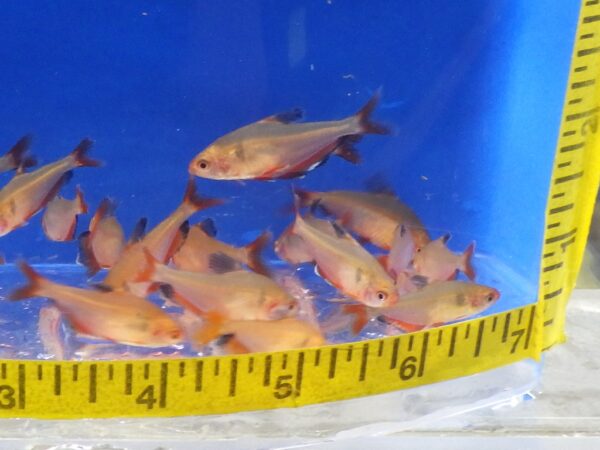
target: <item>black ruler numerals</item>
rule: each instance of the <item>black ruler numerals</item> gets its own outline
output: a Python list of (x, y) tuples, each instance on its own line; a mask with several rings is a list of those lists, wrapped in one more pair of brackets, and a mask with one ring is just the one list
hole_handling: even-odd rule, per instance
[[(407, 381), (417, 377), (422, 377), (424, 373), (428, 347), (429, 343), (429, 332), (425, 332), (422, 337), (419, 356), (414, 355), (410, 355), (403, 358), (401, 356), (398, 366), (398, 375), (403, 381)], [(412, 346), (409, 345), (410, 352)]]
[[(283, 400), (293, 396), (294, 397), (300, 396), (304, 374), (305, 354), (304, 352), (300, 352), (296, 360), (295, 370), (295, 374), (282, 374), (275, 377), (272, 388), (273, 388), (272, 395), (279, 400)], [(281, 357), (286, 361), (289, 355), (285, 354)], [(286, 369), (287, 367), (287, 360), (286, 362)]]

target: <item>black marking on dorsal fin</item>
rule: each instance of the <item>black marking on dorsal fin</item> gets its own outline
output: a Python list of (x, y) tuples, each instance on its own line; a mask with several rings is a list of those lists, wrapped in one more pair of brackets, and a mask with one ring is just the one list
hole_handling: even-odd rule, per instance
[(413, 284), (418, 288), (422, 288), (426, 286), (427, 285), (429, 281), (427, 277), (420, 275), (412, 275), (410, 279)]
[(231, 272), (237, 269), (236, 260), (229, 256), (225, 254), (220, 252), (209, 255), (209, 268), (214, 272), (220, 274)]
[(102, 292), (112, 292), (113, 290), (113, 288), (105, 284), (101, 283), (94, 283), (89, 285), (96, 290)]
[(130, 238), (128, 242), (132, 244), (141, 241), (144, 237), (147, 224), (147, 217), (143, 217), (138, 220), (133, 230)]
[(304, 111), (301, 108), (297, 107), (287, 111), (286, 111), (266, 117), (265, 119), (261, 120), (261, 122), (277, 122), (285, 124), (291, 123), (302, 119), (304, 115)]
[(364, 182), (365, 187), (367, 191), (376, 194), (383, 194), (388, 195), (395, 196), (395, 192), (387, 180), (383, 176), (381, 173), (377, 173), (369, 178)]
[(346, 231), (337, 223), (334, 221), (330, 221), (330, 223), (338, 238), (342, 238), (347, 235)]
[(198, 224), (199, 228), (203, 230), (209, 237), (216, 237), (217, 233), (217, 230), (213, 219), (211, 218), (207, 218)]
[(163, 283), (164, 284), (160, 284), (159, 289), (160, 293), (166, 298), (168, 299), (172, 299), (174, 295), (174, 291), (173, 287), (169, 284)]

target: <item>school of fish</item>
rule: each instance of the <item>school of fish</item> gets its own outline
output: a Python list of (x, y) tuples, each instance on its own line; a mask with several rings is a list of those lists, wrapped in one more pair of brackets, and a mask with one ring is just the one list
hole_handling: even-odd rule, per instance
[(327, 344), (325, 328), (316, 320), (317, 315), (288, 288), (275, 269), (266, 263), (261, 253), (271, 245), (278, 257), (292, 267), (308, 265), (343, 298), (332, 299), (355, 335), (371, 322), (384, 321), (404, 333), (458, 321), (482, 313), (497, 301), (501, 295), (495, 288), (478, 284), (472, 260), (475, 242), (457, 254), (449, 248), (450, 234), (432, 236), (415, 211), (379, 180), (379, 186), (359, 191), (311, 191), (294, 187), (289, 194), (294, 216), (285, 230), (274, 240), (269, 230), (240, 247), (218, 239), (216, 223), (208, 216), (190, 226), (192, 216), (225, 203), (223, 199), (205, 197), (196, 191), (195, 177), (217, 180), (271, 180), (298, 178), (324, 164), (332, 154), (357, 165), (361, 159), (355, 145), (367, 134), (384, 135), (391, 131), (371, 118), (380, 97), (379, 90), (356, 114), (340, 120), (296, 123), (303, 116), (300, 108), (267, 117), (222, 136), (194, 156), (188, 166), (189, 178), (180, 204), (159, 223), (147, 230), (147, 219), (141, 218), (128, 236), (117, 218), (117, 201), (106, 196), (95, 209), (86, 230), (76, 236), (78, 217), (91, 211), (78, 184), (73, 200), (59, 194), (75, 169), (103, 165), (88, 156), (93, 141), (85, 138), (63, 158), (35, 169), (38, 161), (29, 154), (30, 136), (22, 137), (0, 160), (0, 172), (16, 171), (8, 183), (0, 190), (0, 237), (26, 225), (32, 216), (43, 210), (42, 229), (49, 240), (63, 242), (78, 240), (78, 263), (85, 266), (89, 277), (101, 275), (101, 281), (73, 287), (46, 278), (24, 261), (16, 262), (28, 282), (8, 295), (11, 301), (46, 298), (52, 302), (40, 310), (39, 335), (57, 359), (63, 359), (61, 323), (77, 335), (98, 342), (99, 346), (109, 343), (154, 348), (189, 345), (194, 351), (204, 354), (205, 348), (224, 353), (275, 351)]

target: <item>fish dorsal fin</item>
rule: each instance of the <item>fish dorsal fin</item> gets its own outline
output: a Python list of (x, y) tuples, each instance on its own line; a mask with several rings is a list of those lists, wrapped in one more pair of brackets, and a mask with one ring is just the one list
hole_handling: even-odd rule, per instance
[(444, 244), (445, 244), (450, 240), (452, 236), (451, 233), (445, 233), (444, 235), (440, 237), (440, 241)]
[(102, 292), (112, 292), (114, 289), (111, 287), (105, 284), (101, 283), (92, 283), (94, 284), (90, 284), (90, 285), (94, 290)]
[(21, 161), (20, 162), (16, 170), (16, 175), (24, 174), (26, 170), (37, 165), (38, 161), (36, 160), (38, 159), (33, 156), (27, 156)]
[(198, 224), (198, 226), (204, 233), (210, 237), (216, 237), (217, 233), (217, 230), (213, 219), (211, 218), (207, 218)]
[(396, 196), (394, 190), (389, 183), (383, 176), (380, 172), (367, 179), (364, 183), (364, 185), (367, 191), (374, 194), (380, 194), (392, 196)]
[(414, 275), (410, 277), (410, 281), (418, 288), (422, 288), (426, 286), (429, 282), (428, 278), (424, 276), (420, 275)]
[(338, 238), (345, 238), (347, 235), (346, 231), (338, 224), (334, 221), (330, 221), (330, 223), (335, 233)]
[(290, 110), (269, 116), (259, 121), (259, 123), (281, 123), (286, 124), (294, 122), (299, 120), (303, 118), (304, 114), (303, 110), (297, 107)]
[(161, 283), (158, 289), (162, 296), (169, 300), (173, 298), (175, 294), (173, 287), (169, 284), (163, 283)]
[(221, 252), (217, 253), (209, 255), (209, 268), (214, 272), (218, 274), (228, 273), (233, 271), (238, 270), (237, 263), (235, 259)]
[(134, 228), (128, 243), (132, 244), (141, 241), (144, 237), (147, 224), (147, 217), (143, 217), (139, 219)]

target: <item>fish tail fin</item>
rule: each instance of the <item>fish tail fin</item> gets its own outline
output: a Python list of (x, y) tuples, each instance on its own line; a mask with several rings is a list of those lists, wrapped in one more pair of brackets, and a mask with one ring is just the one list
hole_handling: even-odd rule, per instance
[(248, 266), (254, 271), (265, 276), (270, 276), (270, 271), (263, 261), (262, 254), (272, 237), (272, 235), (269, 231), (265, 231), (257, 238), (246, 246)]
[(94, 254), (93, 249), (91, 243), (91, 231), (85, 231), (79, 235), (78, 240), (79, 252), (77, 258), (77, 263), (84, 265), (86, 268), (88, 277), (91, 277), (97, 273), (101, 268)]
[(366, 306), (361, 304), (354, 304), (350, 305), (343, 305), (342, 309), (345, 314), (352, 315), (354, 316), (354, 321), (353, 319), (351, 329), (354, 335), (358, 335), (366, 325), (369, 320), (368, 312)]
[(379, 88), (364, 106), (360, 109), (356, 115), (361, 132), (365, 134), (379, 134), (381, 135), (390, 134), (391, 130), (387, 127), (371, 120), (371, 115), (379, 102), (381, 95), (381, 88)]
[(84, 138), (78, 145), (71, 153), (71, 154), (75, 161), (77, 167), (97, 167), (103, 165), (100, 161), (92, 159), (87, 156), (88, 151), (90, 150), (94, 142), (88, 138)]
[(37, 296), (44, 280), (44, 278), (35, 271), (30, 265), (23, 261), (19, 261), (18, 266), (27, 279), (28, 284), (15, 290), (9, 294), (8, 299), (14, 301), (26, 299)]
[(462, 254), (461, 269), (465, 275), (470, 279), (468, 280), (474, 281), (476, 276), (474, 268), (472, 264), (472, 259), (475, 249), (475, 243), (473, 240)]
[(80, 214), (86, 214), (88, 211), (88, 206), (84, 199), (84, 195), (79, 185), (77, 185), (76, 188), (76, 198), (78, 206), (78, 210)]
[(21, 138), (11, 149), (11, 150), (6, 153), (11, 157), (14, 168), (19, 168), (23, 163), (24, 157), (31, 144), (31, 135), (26, 135)]
[(204, 322), (195, 333), (194, 337), (194, 341), (202, 345), (205, 345), (214, 340), (222, 334), (222, 327), (225, 319), (217, 312), (211, 311), (204, 314), (203, 319)]
[(198, 211), (214, 206), (220, 205), (224, 203), (224, 200), (221, 199), (207, 198), (202, 197), (197, 193), (195, 181), (194, 181), (193, 177), (190, 177), (184, 194), (183, 203), (193, 209), (193, 211)]
[(134, 281), (139, 282), (148, 282), (153, 281), (152, 279), (157, 267), (160, 263), (145, 246), (143, 250), (145, 258), (145, 263), (141, 271), (136, 276)]

